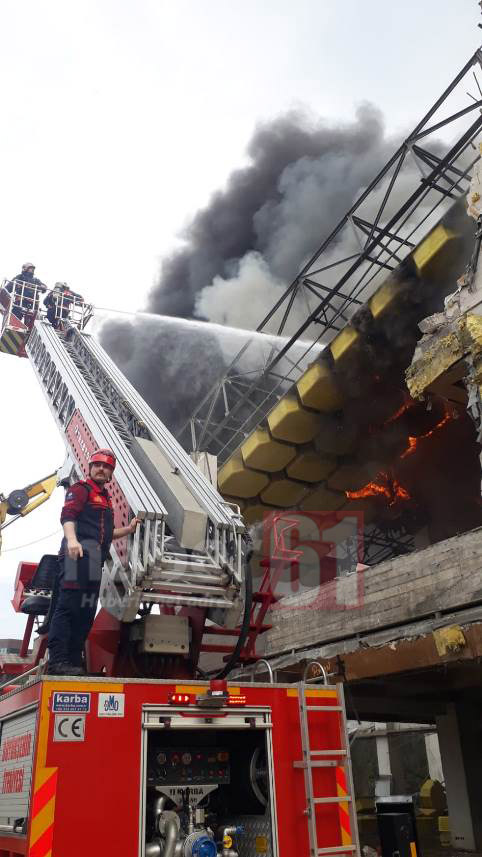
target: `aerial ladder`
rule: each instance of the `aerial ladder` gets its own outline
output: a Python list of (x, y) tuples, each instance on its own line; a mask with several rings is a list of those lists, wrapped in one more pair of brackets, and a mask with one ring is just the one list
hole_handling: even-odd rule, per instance
[[(187, 676), (195, 673), (206, 623), (219, 627), (236, 624), (252, 607), (246, 592), (247, 567), (245, 529), (237, 506), (227, 503), (99, 345), (84, 329), (92, 314), (92, 306), (77, 298), (64, 309), (60, 298), (57, 305), (58, 322), (55, 327), (38, 314), (20, 312), (23, 283), (11, 293), (0, 290), (0, 306), (3, 310), (0, 347), (30, 361), (66, 447), (66, 461), (58, 473), (48, 478), (49, 493), (56, 481), (64, 487), (87, 476), (90, 454), (101, 446), (113, 449), (118, 463), (110, 488), (116, 526), (123, 526), (134, 514), (141, 522), (135, 534), (113, 543), (110, 557), (104, 568), (100, 594), (102, 610), (98, 616), (88, 646), (89, 669), (95, 672), (158, 675), (181, 669)], [(22, 599), (16, 598), (17, 607), (27, 612), (48, 608), (45, 592), (55, 590), (49, 569), (55, 569), (53, 558), (46, 557), (39, 572), (40, 581), (22, 579)], [(34, 508), (24, 501), (32, 488), (16, 493), (20, 516)], [(12, 496), (0, 504), (0, 515), (15, 511)], [(11, 672), (33, 665), (26, 659), (24, 664), (12, 658)], [(238, 658), (246, 632), (233, 647)], [(38, 505), (49, 495), (39, 487)], [(29, 285), (30, 305), (36, 304)]]
[[(45, 555), (39, 563), (20, 562), (15, 583), (14, 609), (29, 616), (19, 654), (0, 654), (0, 857), (83, 857), (89, 853), (130, 857), (319, 857), (360, 857), (342, 684), (330, 685), (322, 664), (309, 664), (302, 680), (296, 686), (275, 682), (271, 665), (256, 655), (255, 643), (273, 599), (269, 567), (257, 593), (252, 594), (249, 560), (250, 547), (238, 507), (224, 501), (215, 488), (93, 338), (84, 331), (93, 309), (80, 300), (61, 308), (53, 326), (35, 312), (22, 313), (22, 302), (0, 289), (3, 320), (0, 329), (0, 351), (30, 360), (66, 447), (65, 464), (47, 479), (0, 497), (0, 526), (6, 526), (47, 500), (56, 485), (67, 486), (87, 475), (90, 456), (97, 448), (110, 447), (118, 460), (110, 488), (116, 526), (124, 526), (134, 514), (141, 521), (133, 535), (115, 542), (104, 568), (100, 591), (101, 607), (87, 642), (88, 677), (60, 677), (44, 674), (47, 625), (55, 598), (56, 556)], [(201, 652), (224, 654), (221, 672), (211, 679), (199, 669)], [(203, 636), (217, 631), (223, 640), (232, 635), (233, 645), (204, 645)], [(231, 680), (233, 666), (253, 663), (252, 674), (239, 673)], [(253, 681), (259, 666), (269, 681)], [(29, 637), (41, 619), (31, 652)]]

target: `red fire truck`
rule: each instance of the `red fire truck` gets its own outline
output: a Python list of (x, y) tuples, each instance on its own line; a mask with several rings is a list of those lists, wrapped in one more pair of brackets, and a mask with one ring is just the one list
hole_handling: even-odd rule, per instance
[[(249, 565), (249, 547), (239, 509), (222, 500), (216, 489), (84, 328), (92, 309), (79, 300), (62, 312), (55, 328), (40, 316), (13, 317), (10, 293), (0, 290), (0, 351), (29, 358), (66, 446), (66, 460), (56, 479), (65, 487), (86, 475), (89, 457), (96, 448), (110, 447), (119, 461), (110, 489), (118, 527), (135, 514), (142, 522), (134, 535), (114, 544), (102, 575), (99, 611), (87, 644), (86, 657), (90, 678), (62, 678), (46, 675), (46, 626), (55, 594), (55, 557), (44, 556), (39, 564), (20, 563), (12, 606), (29, 617), (20, 654), (0, 654), (0, 819), (0, 857), (83, 857), (87, 854), (121, 857), (316, 857), (320, 855), (359, 855), (342, 685), (330, 686), (319, 665), (313, 671), (324, 683), (243, 682), (231, 670), (259, 663), (254, 644), (274, 595), (265, 584), (253, 595)], [(5, 514), (17, 515), (29, 507), (30, 490), (3, 498)], [(201, 673), (199, 663), (202, 652), (225, 657), (214, 679)], [(221, 637), (226, 642), (206, 644), (206, 635)]]

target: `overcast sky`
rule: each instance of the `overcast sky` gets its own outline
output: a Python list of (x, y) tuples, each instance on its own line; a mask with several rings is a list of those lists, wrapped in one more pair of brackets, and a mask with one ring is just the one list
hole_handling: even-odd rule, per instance
[[(134, 311), (141, 307), (158, 271), (160, 259), (175, 245), (180, 228), (237, 166), (244, 164), (246, 144), (257, 122), (299, 105), (331, 120), (350, 120), (359, 102), (369, 100), (382, 109), (389, 131), (409, 131), (479, 45), (477, 0), (405, 0), (404, 4), (377, 0), (137, 0), (2, 0), (0, 7), (1, 134), (0, 143), (0, 276), (13, 276), (25, 261), (35, 261), (38, 275), (49, 284), (64, 279), (98, 306)], [(28, 362), (1, 355), (0, 491), (8, 493), (54, 471), (63, 461), (63, 445)], [(6, 529), (0, 561), (0, 637), (22, 635), (24, 619), (15, 615), (9, 605), (17, 563), (58, 550), (61, 489), (52, 500), (29, 518)], [(53, 537), (18, 551), (14, 549), (54, 532)]]

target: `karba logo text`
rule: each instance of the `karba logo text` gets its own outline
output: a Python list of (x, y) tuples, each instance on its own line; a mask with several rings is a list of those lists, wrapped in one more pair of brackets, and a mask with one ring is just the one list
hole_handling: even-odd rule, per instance
[(83, 704), (87, 704), (89, 699), (89, 694), (65, 693), (57, 693), (56, 698), (57, 702), (61, 704), (73, 704), (78, 705)]

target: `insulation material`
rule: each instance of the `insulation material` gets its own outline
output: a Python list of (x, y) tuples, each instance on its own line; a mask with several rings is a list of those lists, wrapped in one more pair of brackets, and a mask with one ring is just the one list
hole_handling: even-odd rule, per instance
[(454, 625), (434, 630), (433, 635), (438, 654), (442, 657), (448, 654), (457, 654), (463, 650), (466, 646), (466, 639), (462, 630), (459, 625)]
[(469, 313), (465, 318), (465, 325), (461, 332), (464, 341), (469, 345), (472, 358), (476, 361), (482, 353), (482, 316)]
[[(467, 195), (467, 214), (476, 220), (482, 215), (482, 162), (479, 160), (475, 165), (473, 171), (469, 191)], [(479, 151), (482, 157), (482, 143), (479, 143)]]
[(480, 362), (482, 370), (482, 316), (470, 313), (441, 327), (439, 331), (428, 328), (429, 332), (424, 336), (418, 346), (412, 363), (406, 372), (406, 380), (409, 391), (413, 398), (421, 398), (431, 385), (457, 362), (464, 357), (469, 357), (477, 376), (473, 378), (478, 381)]
[(241, 448), (241, 452), (243, 460), (246, 466), (268, 472), (277, 472), (284, 469), (296, 456), (296, 448), (291, 445), (282, 443), (273, 439), (266, 429), (257, 428), (244, 443)]
[(413, 399), (420, 399), (429, 386), (457, 361), (462, 358), (465, 350), (460, 340), (457, 329), (455, 328), (444, 336), (435, 336), (421, 356), (414, 360), (406, 372), (406, 384)]

